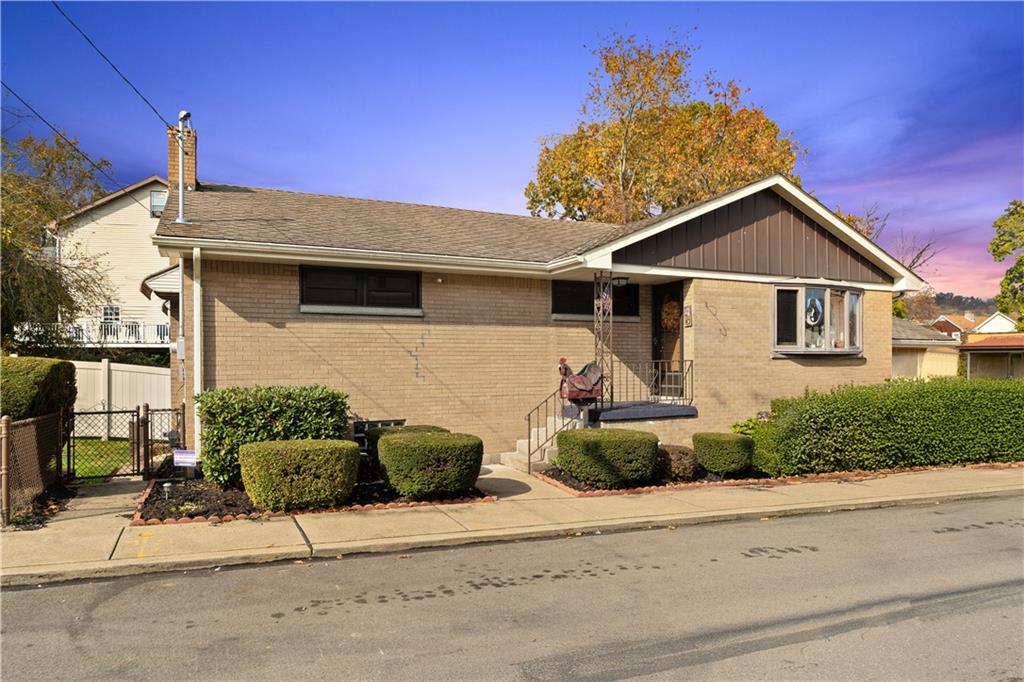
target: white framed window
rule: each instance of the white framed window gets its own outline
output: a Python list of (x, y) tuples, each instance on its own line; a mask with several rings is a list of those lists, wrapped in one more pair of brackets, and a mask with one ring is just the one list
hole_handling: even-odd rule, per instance
[(815, 285), (795, 285), (791, 286), (776, 286), (773, 291), (773, 350), (782, 353), (820, 353), (847, 354), (860, 352), (862, 347), (862, 318), (863, 292), (859, 290)]
[(121, 322), (121, 306), (113, 304), (106, 304), (101, 307), (101, 323), (117, 323)]
[(166, 204), (168, 192), (165, 190), (150, 190), (150, 209), (151, 217), (158, 218), (161, 216)]

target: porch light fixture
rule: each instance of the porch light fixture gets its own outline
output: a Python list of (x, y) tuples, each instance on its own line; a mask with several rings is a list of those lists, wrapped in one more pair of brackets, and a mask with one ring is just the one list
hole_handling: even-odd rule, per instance
[(627, 285), (629, 281), (629, 278), (625, 276), (616, 276), (611, 278), (611, 282), (614, 287), (623, 287)]

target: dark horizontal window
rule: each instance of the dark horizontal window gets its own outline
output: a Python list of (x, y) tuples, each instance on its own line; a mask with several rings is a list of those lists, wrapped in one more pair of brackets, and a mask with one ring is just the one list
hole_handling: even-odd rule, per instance
[[(593, 315), (594, 309), (594, 284), (590, 282), (556, 280), (552, 281), (552, 314)], [(613, 315), (618, 316), (639, 316), (639, 286), (635, 284), (627, 284), (620, 287), (613, 287)]]
[(405, 271), (365, 270), (303, 266), (300, 270), (301, 283), (300, 304), (321, 305), (402, 308), (420, 308), (420, 273)]

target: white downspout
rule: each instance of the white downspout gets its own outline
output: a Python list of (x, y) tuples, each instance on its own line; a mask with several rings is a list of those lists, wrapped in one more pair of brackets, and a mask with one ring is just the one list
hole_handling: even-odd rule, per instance
[[(193, 337), (193, 395), (197, 395), (203, 391), (203, 340), (201, 251), (200, 247), (194, 247), (192, 255), (192, 267), (193, 295), (192, 299), (193, 315), (192, 333)], [(193, 423), (194, 447), (197, 457), (201, 456), (201, 427), (198, 404), (193, 400)]]

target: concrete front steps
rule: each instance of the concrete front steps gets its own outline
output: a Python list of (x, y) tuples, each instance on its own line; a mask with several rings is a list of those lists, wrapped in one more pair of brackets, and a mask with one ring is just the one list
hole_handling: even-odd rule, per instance
[[(530, 443), (536, 444), (545, 442), (550, 436), (555, 435), (561, 430), (580, 428), (582, 424), (579, 420), (562, 417), (550, 416), (544, 426), (534, 427), (531, 431), (531, 439), (518, 439), (516, 443), (516, 450), (499, 454), (500, 463), (520, 471), (526, 472), (528, 468), (528, 452)], [(534, 453), (532, 464), (534, 471), (542, 471), (550, 467), (558, 450), (554, 438), (549, 443)]]

